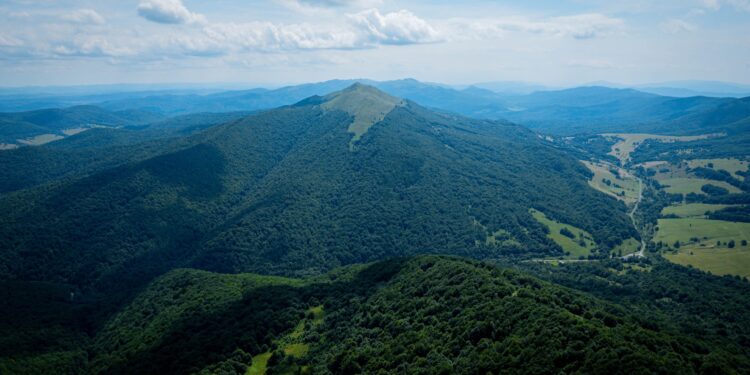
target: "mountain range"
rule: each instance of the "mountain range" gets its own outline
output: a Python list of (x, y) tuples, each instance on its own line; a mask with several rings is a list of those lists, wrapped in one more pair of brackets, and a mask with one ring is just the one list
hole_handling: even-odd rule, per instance
[[(39, 111), (1, 114), (0, 142), (11, 144), (20, 139), (46, 134), (63, 137), (60, 126), (50, 127), (33, 119), (46, 116), (75, 120), (67, 123), (77, 124), (98, 123), (125, 126), (155, 122), (170, 116), (210, 112), (242, 112), (264, 110), (295, 103), (313, 95), (325, 95), (345, 88), (355, 83), (371, 85), (391, 95), (411, 100), (431, 109), (481, 119), (506, 120), (518, 123), (540, 132), (561, 135), (631, 132), (685, 135), (746, 132), (750, 116), (750, 106), (747, 98), (719, 98), (699, 96), (676, 98), (631, 89), (594, 86), (560, 90), (535, 91), (530, 93), (497, 92), (475, 86), (457, 89), (446, 86), (407, 79), (395, 81), (338, 80), (272, 89), (259, 89), (228, 91), (200, 91), (130, 92), (113, 95), (101, 94), (74, 102), (87, 102), (87, 107), (74, 107), (64, 110), (71, 113), (47, 113)], [(6, 103), (0, 98), (0, 108), (24, 108), (14, 101)], [(97, 116), (91, 117), (93, 111), (100, 112)]]

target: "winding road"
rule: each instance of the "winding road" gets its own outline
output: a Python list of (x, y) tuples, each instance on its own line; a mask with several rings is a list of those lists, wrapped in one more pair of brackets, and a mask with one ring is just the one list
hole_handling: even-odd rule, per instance
[[(639, 182), (639, 192), (638, 199), (635, 203), (632, 209), (628, 214), (631, 220), (634, 227), (638, 230), (638, 227), (636, 223), (635, 214), (641, 201), (643, 197), (643, 183), (641, 179), (633, 175)], [(641, 246), (639, 251), (621, 257), (621, 259), (628, 259), (632, 257), (636, 257), (640, 258), (645, 256), (646, 242), (641, 234)]]

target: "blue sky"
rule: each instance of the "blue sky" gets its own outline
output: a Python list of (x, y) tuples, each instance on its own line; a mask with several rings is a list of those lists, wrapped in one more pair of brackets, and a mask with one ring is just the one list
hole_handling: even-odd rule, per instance
[(237, 0), (2, 0), (0, 10), (0, 86), (135, 83), (223, 82), (275, 85), (341, 78), (368, 78), (381, 80), (411, 77), (422, 80), (457, 84), (492, 81), (527, 81), (553, 85), (571, 85), (605, 80), (629, 84), (677, 80), (716, 80), (750, 84), (750, 0), (504, 1), (275, 0), (267, 1)]

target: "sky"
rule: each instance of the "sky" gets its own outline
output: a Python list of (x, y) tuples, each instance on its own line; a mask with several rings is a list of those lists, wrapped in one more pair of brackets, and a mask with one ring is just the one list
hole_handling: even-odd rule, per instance
[(503, 1), (477, 0), (455, 1), (323, 0), (0, 0), (0, 86), (73, 85), (127, 83), (245, 83), (270, 86), (335, 79), (366, 78), (380, 80), (407, 78), (452, 84), (500, 81), (522, 81), (553, 85), (571, 85), (602, 81), (633, 84), (679, 80), (711, 80), (750, 84), (750, 0), (641, 0), (619, 1), (575, 0)]

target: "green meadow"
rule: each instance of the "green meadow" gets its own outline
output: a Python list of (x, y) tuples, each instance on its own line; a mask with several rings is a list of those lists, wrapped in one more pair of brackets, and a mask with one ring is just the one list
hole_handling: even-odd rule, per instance
[[(531, 212), (533, 217), (538, 221), (548, 227), (549, 231), (547, 237), (551, 239), (561, 247), (572, 258), (577, 258), (581, 256), (585, 257), (591, 254), (591, 250), (597, 247), (591, 234), (577, 227), (567, 224), (558, 222), (548, 218), (544, 213), (532, 209)], [(575, 239), (571, 238), (560, 233), (563, 227), (575, 235)]]

